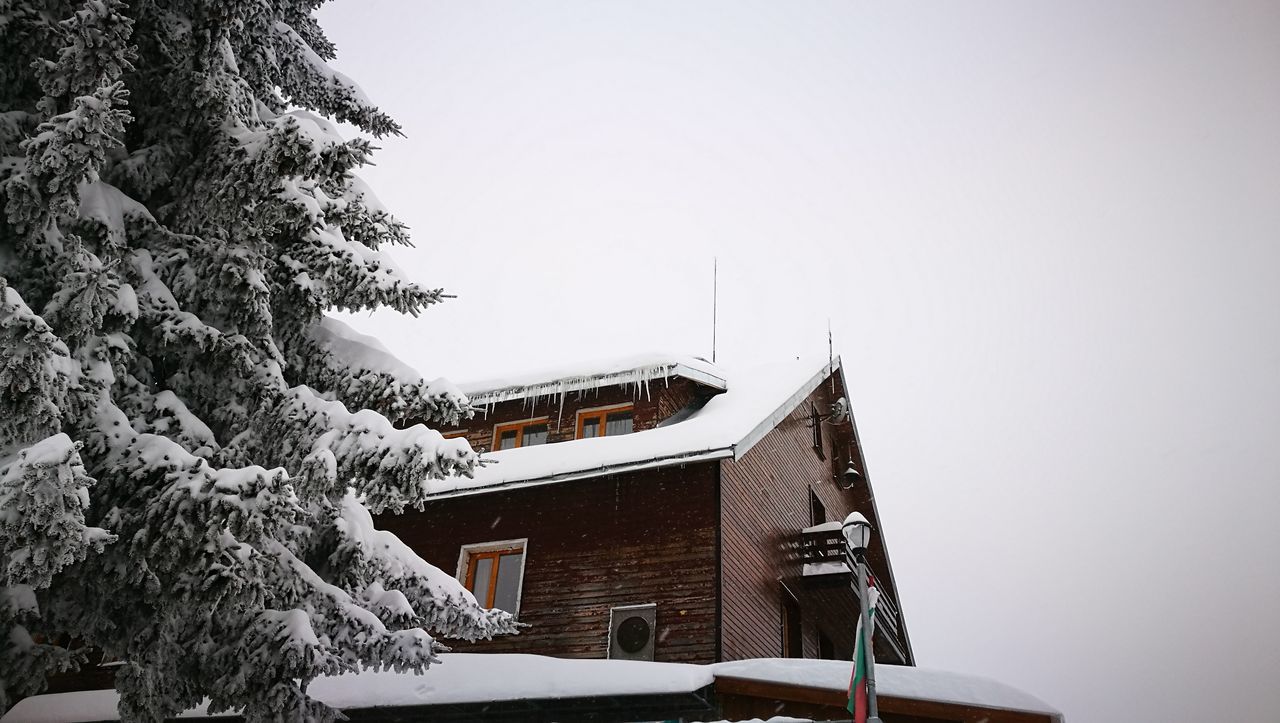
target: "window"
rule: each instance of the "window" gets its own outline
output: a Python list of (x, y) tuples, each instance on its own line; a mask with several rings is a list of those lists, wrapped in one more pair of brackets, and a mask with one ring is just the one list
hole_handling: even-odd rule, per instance
[(633, 431), (633, 405), (625, 405), (599, 409), (582, 411), (578, 413), (577, 432), (577, 438), (581, 439), (628, 434)]
[(460, 556), (458, 577), (475, 596), (480, 604), (487, 608), (497, 608), (518, 614), (527, 540), (509, 540), (464, 546)]
[(812, 445), (814, 450), (820, 458), (825, 460), (824, 448), (821, 428), (822, 420), (815, 406), (811, 403), (810, 416), (810, 425), (812, 429), (813, 439)]
[(821, 629), (818, 633), (819, 649), (819, 659), (834, 660), (838, 659), (835, 654), (835, 648), (834, 643)]
[(545, 444), (548, 440), (548, 418), (533, 419), (496, 425), (494, 429), (493, 448), (496, 451)]
[(782, 657), (797, 658), (803, 657), (803, 647), (801, 613), (797, 601), (784, 589), (782, 595), (781, 623), (782, 643)]
[(826, 523), (827, 519), (825, 507), (814, 490), (810, 487), (809, 491), (810, 505), (810, 525), (816, 525)]

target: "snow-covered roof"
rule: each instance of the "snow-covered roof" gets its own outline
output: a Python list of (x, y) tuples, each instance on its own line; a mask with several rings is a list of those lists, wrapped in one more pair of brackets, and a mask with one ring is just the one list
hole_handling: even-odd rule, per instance
[[(475, 703), (517, 700), (690, 693), (724, 678), (763, 681), (839, 691), (847, 690), (851, 664), (846, 661), (795, 659), (763, 659), (704, 665), (611, 660), (573, 660), (521, 654), (452, 654), (441, 654), (441, 662), (420, 676), (411, 673), (369, 672), (317, 679), (309, 685), (307, 693), (330, 706), (343, 709)], [(1045, 713), (1052, 716), (1061, 715), (1045, 702), (1014, 688), (983, 677), (902, 666), (878, 665), (875, 672), (880, 695), (991, 708)], [(19, 701), (3, 719), (3, 723), (68, 723), (118, 720), (118, 694), (113, 689), (36, 696)], [(182, 717), (207, 717), (203, 707)]]
[[(1016, 688), (986, 677), (917, 667), (877, 664), (875, 668), (876, 689), (879, 695), (902, 698), (1016, 711), (1042, 713), (1061, 720), (1061, 713), (1045, 702)], [(848, 690), (851, 664), (847, 661), (796, 659), (752, 659), (712, 665), (717, 679), (732, 678), (808, 687), (843, 692)]]
[(723, 391), (726, 387), (726, 380), (719, 368), (702, 358), (690, 356), (654, 353), (644, 353), (606, 360), (585, 361), (523, 374), (475, 381), (458, 385), (476, 407), (518, 399), (561, 397), (565, 394), (597, 389), (606, 386), (629, 385), (643, 387), (655, 381), (678, 377), (687, 378), (711, 388)]
[[(681, 422), (624, 435), (577, 440), (491, 452), (482, 457), (490, 463), (476, 470), (473, 478), (450, 478), (429, 483), (429, 492), (437, 497), (479, 493), (711, 459), (738, 458), (799, 405), (829, 374), (840, 367), (840, 359), (793, 358), (787, 361), (751, 366), (715, 366), (700, 361), (703, 373), (722, 379), (728, 390), (717, 395)], [(464, 390), (473, 385), (461, 385)]]

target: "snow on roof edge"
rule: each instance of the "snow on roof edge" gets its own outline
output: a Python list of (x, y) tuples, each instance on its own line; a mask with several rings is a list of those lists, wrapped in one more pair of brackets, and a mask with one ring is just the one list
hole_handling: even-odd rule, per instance
[(784, 419), (828, 377), (841, 369), (841, 358), (836, 356), (821, 368), (777, 408), (746, 435), (734, 445), (735, 459), (739, 459)]
[(524, 398), (555, 396), (607, 386), (623, 384), (646, 384), (650, 381), (680, 376), (721, 391), (727, 389), (727, 380), (718, 367), (700, 358), (667, 354), (639, 354), (612, 360), (583, 362), (582, 366), (547, 370), (514, 377), (460, 383), (460, 387), (476, 407)]
[[(730, 390), (716, 397), (698, 414), (677, 424), (606, 439), (578, 440), (530, 448), (516, 449), (487, 454), (508, 455), (551, 453), (548, 447), (555, 447), (557, 465), (529, 465), (509, 459), (497, 460), (492, 473), (479, 472), (472, 479), (456, 479), (454, 483), (438, 485), (425, 496), (429, 499), (439, 499), (509, 490), (687, 463), (729, 458), (739, 459), (801, 404), (824, 380), (842, 368), (839, 356), (818, 363), (815, 358), (789, 360), (783, 364), (800, 364), (799, 374), (789, 377), (791, 383), (772, 390), (776, 395), (768, 398), (784, 400), (767, 413), (764, 409), (752, 408), (746, 422), (756, 418), (760, 421), (748, 429), (734, 429), (732, 435), (718, 434), (712, 438), (692, 433), (691, 427), (714, 406), (745, 393), (751, 398), (747, 388), (753, 385), (734, 381)], [(593, 450), (610, 441), (623, 444), (638, 443), (633, 447), (650, 452), (627, 459), (614, 455), (608, 462), (597, 462), (599, 455), (583, 454), (588, 447), (560, 448), (560, 445), (589, 445)], [(649, 440), (656, 432), (671, 437), (666, 445), (669, 449), (658, 450), (640, 440)], [(578, 459), (586, 463), (566, 470), (566, 461)], [(777, 370), (776, 364), (763, 368)], [(676, 438), (684, 441), (671, 444)]]
[[(934, 669), (877, 663), (875, 667), (877, 693), (883, 696), (936, 702), (955, 705), (971, 705), (990, 709), (1044, 714), (1059, 721), (1063, 720), (1062, 712), (1035, 696), (1013, 686), (985, 676)], [(759, 658), (712, 664), (717, 681), (728, 679), (765, 682), (843, 692), (847, 691), (850, 665), (847, 661), (786, 658)]]
[(593, 468), (526, 479), (501, 482), (480, 487), (462, 488), (430, 494), (427, 499), (444, 499), (520, 489), (550, 484), (663, 467), (676, 464), (686, 464), (734, 457), (734, 448), (731, 446), (700, 451), (671, 454), (642, 461), (603, 465)]

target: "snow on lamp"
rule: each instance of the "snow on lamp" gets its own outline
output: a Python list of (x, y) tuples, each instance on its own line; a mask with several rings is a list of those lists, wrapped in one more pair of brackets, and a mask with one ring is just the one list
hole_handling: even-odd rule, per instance
[(864, 554), (870, 542), (872, 527), (866, 519), (860, 512), (852, 512), (845, 519), (841, 528), (848, 549), (855, 557)]

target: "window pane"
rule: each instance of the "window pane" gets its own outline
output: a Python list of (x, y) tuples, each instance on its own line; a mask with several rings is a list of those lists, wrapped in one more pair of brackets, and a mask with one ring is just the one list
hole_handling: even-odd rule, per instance
[(539, 424), (525, 427), (521, 446), (525, 447), (530, 446), (544, 444), (547, 442), (548, 428), (546, 424)]
[(494, 607), (514, 613), (516, 612), (517, 594), (519, 589), (521, 566), (523, 551), (501, 555), (500, 560), (494, 600)]
[(490, 580), (494, 559), (491, 557), (483, 557), (475, 560), (474, 583), (472, 590), (481, 606), (488, 607)]
[(633, 430), (633, 419), (632, 412), (628, 410), (608, 414), (605, 432), (605, 436), (611, 436), (631, 433)]
[(498, 442), (497, 447), (498, 450), (502, 450), (515, 448), (516, 444), (517, 430), (506, 430), (501, 432)]
[(583, 420), (581, 438), (593, 438), (599, 436), (599, 418), (589, 418)]

